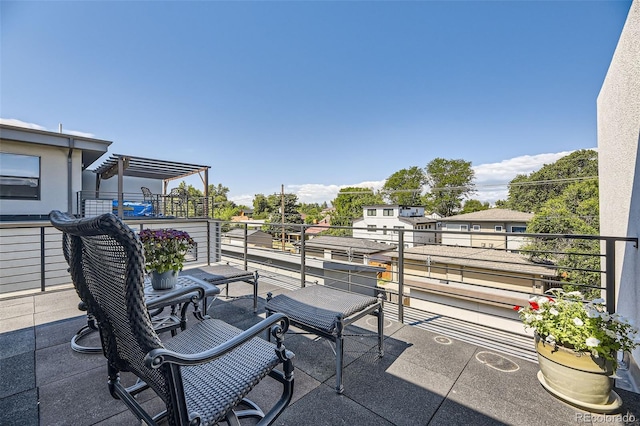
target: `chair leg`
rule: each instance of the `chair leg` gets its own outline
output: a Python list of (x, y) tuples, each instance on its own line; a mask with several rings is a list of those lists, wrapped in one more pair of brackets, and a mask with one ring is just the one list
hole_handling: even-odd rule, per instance
[(384, 356), (384, 314), (382, 306), (382, 304), (379, 309), (377, 317), (378, 321), (378, 346), (379, 356), (382, 357)]
[(336, 392), (341, 395), (344, 391), (343, 380), (344, 348), (344, 344), (343, 327), (342, 318), (338, 318), (336, 329), (337, 333), (335, 340), (336, 348)]

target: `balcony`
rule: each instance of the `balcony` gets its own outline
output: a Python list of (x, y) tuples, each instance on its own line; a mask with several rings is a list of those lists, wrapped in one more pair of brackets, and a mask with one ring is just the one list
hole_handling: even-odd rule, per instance
[[(208, 312), (244, 330), (263, 318), (266, 294), (287, 292), (305, 285), (333, 285), (359, 292), (383, 292), (386, 298), (385, 357), (376, 357), (375, 338), (351, 336), (347, 340), (343, 396), (334, 392), (335, 371), (333, 349), (327, 341), (307, 335), (288, 335), (284, 344), (295, 353), (295, 399), (276, 423), (286, 425), (378, 424), (382, 425), (449, 424), (555, 424), (594, 423), (640, 419), (640, 394), (631, 391), (622, 379), (617, 382), (616, 392), (625, 400), (620, 416), (607, 417), (583, 412), (561, 402), (544, 390), (535, 377), (538, 369), (531, 336), (525, 333), (510, 308), (508, 296), (524, 298), (535, 291), (535, 282), (519, 290), (493, 289), (507, 292), (501, 300), (483, 300), (478, 294), (492, 289), (474, 280), (477, 276), (448, 265), (451, 282), (418, 298), (411, 281), (429, 283), (419, 270), (429, 265), (408, 256), (390, 256), (389, 268), (380, 266), (381, 259), (363, 252), (370, 244), (354, 244), (342, 253), (340, 248), (320, 254), (304, 236), (304, 226), (294, 240), (283, 233), (268, 247), (251, 244), (246, 223), (239, 228), (247, 233), (242, 241), (227, 239), (225, 231), (234, 224), (197, 220), (131, 220), (130, 226), (174, 227), (188, 230), (199, 245), (186, 271), (219, 262), (228, 262), (240, 268), (257, 269), (260, 275), (258, 316), (253, 314), (249, 285), (230, 284), (230, 295), (238, 298), (218, 297)], [(70, 283), (60, 246), (60, 235), (46, 223), (17, 226), (2, 224), (3, 282), (0, 304), (0, 366), (4, 376), (0, 388), (0, 424), (95, 424), (108, 425), (135, 424), (135, 419), (121, 402), (110, 398), (106, 384), (106, 367), (103, 355), (77, 354), (70, 349), (69, 339), (87, 320), (77, 308), (78, 299)], [(249, 398), (266, 405), (273, 400), (268, 379), (253, 390)], [(374, 322), (363, 318), (351, 331), (374, 330)], [(157, 398), (146, 392), (140, 395), (149, 407), (160, 407)], [(561, 277), (543, 279), (545, 285), (561, 285)], [(633, 244), (625, 239), (615, 239), (604, 246)], [(602, 254), (605, 266), (615, 250)], [(606, 277), (601, 291), (611, 296)], [(462, 285), (477, 292), (459, 294)], [(8, 270), (6, 260), (10, 260), (15, 266)], [(432, 275), (437, 273), (434, 261)]]

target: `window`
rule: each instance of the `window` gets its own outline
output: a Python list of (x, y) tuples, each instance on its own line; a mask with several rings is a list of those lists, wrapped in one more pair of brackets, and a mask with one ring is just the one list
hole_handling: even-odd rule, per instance
[(393, 209), (383, 209), (383, 216), (393, 216), (394, 209), (393, 211)]
[(460, 230), (463, 231), (468, 231), (468, 225), (460, 225)]
[(526, 231), (526, 227), (524, 226), (512, 226), (511, 228), (511, 232), (516, 233), (525, 233)]
[(0, 174), (0, 199), (40, 200), (40, 157), (24, 155), (4, 153), (0, 153)]
[(480, 225), (473, 225), (472, 228), (473, 231), (480, 231), (481, 229)]
[(367, 209), (367, 216), (376, 216), (377, 214), (377, 213), (376, 209)]
[(376, 226), (374, 225), (367, 225), (367, 231), (370, 232), (376, 232)]
[(503, 227), (498, 225), (499, 226), (495, 226), (494, 228), (495, 232), (501, 232), (503, 231)]

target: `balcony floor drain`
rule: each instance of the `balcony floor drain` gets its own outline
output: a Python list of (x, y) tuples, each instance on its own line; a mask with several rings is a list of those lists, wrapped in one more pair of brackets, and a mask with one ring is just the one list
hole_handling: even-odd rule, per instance
[(443, 336), (436, 336), (434, 339), (437, 343), (445, 345), (449, 345), (452, 344), (452, 340), (447, 337)]
[(501, 355), (494, 353), (486, 351), (481, 351), (476, 354), (476, 359), (480, 362), (490, 367), (499, 371), (506, 372), (514, 372), (519, 370), (519, 366), (514, 362), (507, 358)]

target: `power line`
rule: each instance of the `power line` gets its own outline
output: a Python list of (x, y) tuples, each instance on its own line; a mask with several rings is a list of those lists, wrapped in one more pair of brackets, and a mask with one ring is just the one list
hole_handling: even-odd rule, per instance
[[(500, 188), (514, 186), (530, 186), (551, 184), (560, 183), (566, 183), (591, 180), (597, 180), (599, 176), (589, 176), (587, 177), (564, 178), (534, 181), (487, 184), (482, 184), (470, 186), (459, 186), (437, 187), (428, 188), (431, 191), (472, 190), (480, 188)], [(396, 190), (382, 190), (387, 193), (421, 193), (423, 189), (398, 189)], [(350, 191), (338, 192), (338, 195), (343, 194), (374, 194), (373, 188), (369, 190), (359, 191)]]

